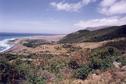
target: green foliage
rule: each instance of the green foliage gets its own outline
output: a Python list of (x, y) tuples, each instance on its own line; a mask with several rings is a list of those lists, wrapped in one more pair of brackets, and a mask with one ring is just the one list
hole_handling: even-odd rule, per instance
[[(101, 47), (103, 48), (99, 48), (92, 50), (88, 59), (85, 63), (86, 64), (80, 63), (83, 61), (77, 60), (70, 60), (72, 59), (71, 57), (57, 56), (50, 54), (45, 54), (47, 53), (41, 54), (35, 54), (25, 55), (19, 56), (11, 54), (8, 54), (1, 56), (7, 59), (7, 61), (4, 60), (4, 62), (0, 62), (0, 78), (3, 77), (3, 79), (0, 79), (0, 83), (5, 83), (9, 84), (12, 80), (12, 76), (16, 77), (15, 78), (14, 80), (19, 82), (23, 80), (25, 80), (26, 84), (46, 84), (46, 81), (51, 80), (61, 80), (65, 78), (67, 73), (68, 71), (68, 77), (70, 74), (70, 78), (72, 74), (75, 77), (73, 78), (82, 79), (86, 79), (90, 73), (98, 69), (101, 71), (103, 71), (107, 69), (112, 67), (114, 61), (120, 62), (123, 64), (121, 65), (126, 65), (126, 60), (125, 56), (121, 56), (121, 54), (119, 50), (115, 48), (111, 47)], [(30, 59), (30, 57), (33, 61), (23, 60), (24, 59)], [(34, 62), (34, 59), (35, 60), (39, 58), (40, 60)], [(71, 48), (75, 49), (72, 47), (71, 47)], [(10, 63), (12, 64), (7, 64)], [(67, 45), (66, 47), (68, 47)], [(82, 53), (81, 51), (80, 53)], [(40, 66), (39, 64), (40, 62)], [(16, 76), (15, 74), (16, 72)], [(66, 74), (64, 74), (65, 72)], [(81, 64), (83, 65), (80, 65)]]
[(87, 78), (88, 74), (91, 72), (91, 68), (87, 65), (84, 65), (82, 66), (75, 71), (74, 77), (79, 79), (83, 79)]
[(43, 65), (43, 69), (48, 71), (49, 72), (56, 74), (58, 74), (60, 70), (61, 69), (67, 66), (68, 59), (65, 57), (61, 57), (63, 56), (59, 57), (56, 56), (49, 59), (45, 59), (48, 60), (46, 62), (48, 63), (46, 63), (44, 67)]
[(125, 38), (123, 39), (119, 39), (112, 41), (111, 41), (104, 45), (105, 46), (111, 46), (116, 48), (120, 50), (121, 51), (125, 51), (126, 49), (126, 39)]
[(55, 62), (53, 63), (48, 67), (50, 67), (50, 71), (54, 73), (59, 73), (59, 70), (63, 68), (65, 65), (65, 63), (61, 62), (63, 63), (59, 62)]
[(62, 47), (65, 48), (71, 48), (73, 46), (70, 44), (63, 44)]
[(13, 60), (17, 58), (19, 56), (12, 54), (7, 54), (5, 55), (8, 60)]
[(29, 80), (31, 84), (46, 84), (46, 83), (44, 78), (37, 77), (33, 76), (35, 77), (30, 77), (30, 79)]
[(24, 43), (23, 45), (27, 47), (36, 47), (31, 43)]
[(79, 68), (79, 64), (75, 61), (74, 60), (70, 60), (70, 63), (69, 61), (68, 65), (71, 69), (75, 69)]
[(112, 47), (105, 47), (107, 48), (102, 48), (94, 50), (91, 54), (90, 60), (91, 62), (90, 63), (90, 67), (94, 69), (100, 69), (104, 70), (111, 67), (113, 64), (113, 62), (117, 60), (120, 54), (118, 50)]
[(24, 46), (34, 48), (40, 45), (44, 44), (48, 44), (50, 43), (44, 40), (38, 40), (40, 39), (36, 40), (38, 39), (34, 40), (28, 40), (24, 43), (23, 44)]
[(10, 65), (6, 63), (7, 62), (1, 61), (0, 62), (0, 72), (3, 73), (7, 71), (12, 67), (8, 66)]
[[(75, 71), (74, 77), (78, 78), (79, 79), (83, 79), (87, 78), (88, 74), (92, 71), (99, 69), (99, 70), (103, 70), (103, 71), (107, 69), (112, 67), (113, 66), (113, 62), (117, 60), (119, 58), (120, 52), (116, 49), (112, 47), (105, 47), (107, 48), (102, 48), (94, 49), (91, 53), (91, 55), (89, 59), (89, 63), (88, 63), (77, 68)], [(68, 64), (72, 66), (76, 66), (78, 64), (76, 62), (72, 61)]]
[[(21, 81), (26, 79), (26, 77), (23, 71), (19, 70), (18, 70), (13, 66), (5, 62), (0, 61), (0, 84), (17, 84), (15, 83), (19, 84)], [(16, 82), (17, 81), (19, 82)]]
[(90, 66), (91, 68), (96, 70), (97, 69), (104, 70), (111, 67), (112, 65), (112, 61), (109, 59), (103, 59), (103, 60), (96, 58), (95, 58), (91, 60)]
[(4, 60), (9, 61), (17, 59), (19, 56), (15, 54), (7, 53), (0, 53), (0, 60)]
[(124, 65), (125, 67), (126, 63), (126, 58), (124, 59), (123, 59), (120, 61), (122, 65)]
[(126, 56), (123, 56), (117, 59), (118, 62), (122, 62), (121, 63), (124, 67), (126, 64)]
[(30, 65), (26, 64), (28, 63), (22, 62), (24, 63), (21, 63), (15, 66), (18, 70), (21, 70), (25, 72), (25, 74), (28, 74), (29, 73), (31, 68)]

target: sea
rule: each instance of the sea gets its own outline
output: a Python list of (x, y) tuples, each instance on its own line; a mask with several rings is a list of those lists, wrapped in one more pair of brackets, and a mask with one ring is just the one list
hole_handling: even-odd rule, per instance
[(35, 34), (21, 33), (0, 33), (0, 53), (3, 52), (7, 51), (9, 49), (14, 46), (14, 44), (10, 44), (9, 42), (19, 38), (25, 37), (36, 36), (40, 35), (44, 35), (45, 36), (50, 34)]

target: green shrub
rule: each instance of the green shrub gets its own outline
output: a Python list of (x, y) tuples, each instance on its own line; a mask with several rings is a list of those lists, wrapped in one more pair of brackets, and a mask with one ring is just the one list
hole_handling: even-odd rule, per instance
[(71, 48), (73, 46), (70, 44), (63, 44), (62, 47), (65, 48)]
[(116, 40), (113, 41), (107, 42), (108, 43), (103, 46), (111, 46), (116, 48), (120, 50), (121, 51), (125, 51), (126, 49), (126, 39), (120, 39)]
[(5, 73), (11, 68), (10, 65), (3, 61), (0, 61), (0, 73)]
[(27, 47), (36, 47), (31, 43), (24, 43), (23, 45)]
[(31, 47), (34, 48), (43, 44), (48, 44), (50, 43), (45, 40), (33, 39), (35, 40), (28, 40), (22, 44), (27, 47)]
[(46, 71), (51, 72), (55, 74), (59, 73), (60, 69), (65, 68), (63, 67), (67, 66), (68, 62), (68, 59), (65, 57), (58, 57), (56, 56), (50, 59), (48, 59), (47, 63), (44, 67), (44, 70), (48, 70)]
[(82, 80), (87, 78), (88, 74), (93, 70), (87, 65), (84, 65), (82, 66), (75, 71), (74, 76), (75, 78), (82, 79)]
[(7, 54), (5, 55), (8, 60), (13, 60), (17, 58), (19, 56), (12, 54)]
[(90, 65), (90, 67), (94, 69), (100, 69), (104, 70), (111, 67), (113, 64), (113, 62), (117, 60), (120, 54), (120, 53), (116, 48), (110, 47), (105, 47), (107, 48), (102, 48), (96, 49), (91, 53), (90, 62), (91, 60)]
[(37, 77), (33, 76), (35, 77), (31, 77), (29, 81), (30, 81), (31, 84), (46, 84), (45, 81), (45, 79), (43, 78)]
[(124, 60), (121, 60), (121, 63), (124, 67), (126, 64), (126, 59), (122, 59)]
[(125, 56), (123, 57), (119, 57), (121, 58), (117, 59), (118, 62), (122, 62), (121, 63), (124, 67), (126, 64), (126, 57)]
[(13, 66), (5, 62), (1, 62), (0, 60), (0, 84), (20, 84), (21, 81), (26, 80), (26, 78), (24, 72), (20, 70), (18, 70)]
[(49, 68), (51, 69), (49, 70), (53, 73), (59, 73), (59, 70), (63, 68), (65, 65), (65, 63), (55, 62), (56, 63), (52, 63)]
[(89, 66), (93, 69), (97, 70), (96, 69), (104, 70), (108, 68), (112, 67), (113, 63), (110, 59), (105, 59), (103, 60), (95, 58), (98, 60), (92, 60)]
[(96, 49), (91, 52), (91, 57), (90, 55), (89, 62), (88, 63), (82, 66), (78, 66), (77, 62), (75, 61), (70, 61), (69, 63), (69, 67), (73, 68), (74, 70), (75, 68), (75, 72), (74, 77), (79, 79), (83, 79), (87, 78), (88, 75), (91, 71), (99, 69), (104, 71), (105, 70), (112, 67), (113, 66), (113, 62), (117, 60), (118, 59), (120, 54), (117, 49), (116, 49), (112, 47), (107, 47), (105, 48), (100, 48)]
[(119, 50), (113, 47), (106, 47), (104, 48), (100, 48), (96, 49), (91, 52), (91, 59), (93, 57), (97, 57), (99, 59), (108, 59), (109, 58), (113, 60), (117, 59), (117, 58), (120, 54), (120, 52), (118, 51)]
[(70, 60), (70, 63), (69, 61), (68, 65), (71, 69), (75, 69), (79, 68), (79, 64), (75, 61), (74, 60)]
[(101, 68), (101, 64), (102, 60), (97, 58), (98, 57), (93, 57), (91, 60), (90, 67), (93, 69), (100, 69)]
[(25, 72), (25, 74), (28, 74), (29, 73), (31, 68), (29, 67), (31, 66), (25, 63), (20, 63), (22, 64), (16, 65), (16, 69), (21, 70)]

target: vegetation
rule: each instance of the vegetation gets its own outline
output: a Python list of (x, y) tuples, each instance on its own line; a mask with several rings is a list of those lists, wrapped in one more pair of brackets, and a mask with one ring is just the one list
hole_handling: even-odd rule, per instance
[(126, 56), (123, 56), (117, 59), (118, 62), (121, 62), (122, 66), (125, 66), (126, 64)]
[(80, 67), (79, 65), (76, 61), (72, 60), (68, 63), (68, 66), (72, 69), (76, 69)]
[(1, 61), (0, 62), (0, 83), (5, 84), (17, 84), (19, 82), (23, 82), (21, 81), (26, 80), (26, 75), (25, 77), (24, 71), (16, 69), (15, 67), (5, 62)]
[[(21, 60), (25, 58), (25, 60), (27, 56), (23, 56), (23, 54), (21, 57), (19, 56), (17, 54), (17, 56), (15, 59), (9, 59), (12, 58), (16, 55), (12, 54), (8, 54), (10, 53), (6, 54), (0, 54), (0, 60), (4, 59), (2, 58), (7, 59), (2, 62), (0, 62), (0, 83), (8, 84), (11, 83), (9, 84), (14, 84), (16, 82), (17, 82), (16, 84), (26, 84), (24, 83), (29, 84), (46, 84), (46, 82), (51, 80), (51, 81), (55, 79), (55, 77), (56, 75), (58, 80), (60, 75), (61, 76), (60, 72), (61, 70), (62, 69), (67, 66), (67, 59), (65, 58), (58, 58), (58, 57), (47, 54), (43, 54), (39, 56), (39, 55), (37, 56), (36, 54), (32, 54), (29, 56), (28, 57), (34, 58), (35, 61)], [(9, 58), (5, 58), (7, 57), (9, 56)], [(33, 57), (36, 56), (36, 58)], [(39, 59), (39, 60), (36, 59), (40, 58)], [(11, 77), (14, 76), (14, 78)], [(14, 82), (12, 83), (9, 82)], [(1, 57), (2, 56), (4, 57)]]
[(44, 44), (48, 44), (50, 43), (44, 40), (25, 40), (27, 41), (23, 43), (24, 46), (34, 48), (40, 45)]
[[(1, 61), (0, 64), (0, 82), (3, 83), (15, 82), (20, 81), (21, 84), (22, 84), (25, 82), (27, 84), (45, 84), (49, 81), (65, 79), (65, 77), (66, 76), (62, 75), (67, 73), (62, 71), (64, 70), (68, 70), (66, 71), (73, 76), (70, 77), (73, 77), (77, 79), (82, 79), (82, 80), (86, 79), (89, 75), (90, 74), (94, 73), (94, 71), (99, 70), (102, 72), (103, 71), (107, 71), (105, 70), (110, 69), (115, 66), (113, 66), (113, 62), (121, 62), (122, 66), (126, 65), (126, 58), (125, 54), (124, 57), (117, 48), (112, 47), (108, 46), (109, 47), (105, 46), (107, 47), (103, 47), (91, 50), (90, 54), (87, 60), (87, 62), (81, 62), (78, 60), (73, 59), (72, 57), (68, 57), (60, 56), (60, 58), (51, 54), (29, 54), (28, 56), (24, 55), (21, 55), (19, 56), (15, 54), (9, 53), (4, 54), (0, 54), (0, 59), (4, 61)], [(32, 59), (31, 61), (25, 60), (21, 60), (24, 59)], [(77, 52), (80, 53), (82, 52)], [(72, 46), (71, 48), (73, 48)]]
[(121, 55), (119, 51), (115, 48), (111, 47), (106, 47), (104, 48), (100, 48), (92, 50), (89, 60), (89, 62), (85, 64), (79, 65), (74, 61), (71, 61), (70, 64), (72, 66), (81, 66), (79, 67), (73, 67), (71, 68), (75, 69), (74, 77), (76, 78), (83, 79), (87, 78), (88, 75), (92, 72), (99, 69), (101, 71), (106, 71), (108, 69), (113, 67), (113, 62), (118, 61), (116, 60), (120, 59), (120, 61), (124, 64), (125, 64), (125, 59), (121, 59), (119, 58), (121, 58), (120, 55)]
[[(119, 73), (116, 73), (119, 70), (122, 71), (125, 69), (126, 63), (126, 54), (125, 49), (126, 51), (126, 44), (125, 46), (126, 39), (118, 39), (116, 40), (107, 42), (106, 44), (101, 47), (93, 49), (83, 49), (83, 48), (79, 46), (74, 46), (76, 45), (68, 43), (65, 44), (61, 44), (62, 46), (55, 47), (55, 49), (60, 51), (63, 50), (65, 51), (62, 53), (52, 53), (49, 51), (34, 53), (23, 54), (9, 53), (10, 52), (2, 53), (0, 55), (0, 84), (46, 84), (50, 83), (57, 84), (66, 84), (60, 82), (67, 79), (69, 80), (78, 79), (84, 80), (86, 79), (88, 80), (92, 74), (96, 74), (98, 70), (101, 73), (107, 72), (107, 70), (109, 74), (111, 74), (114, 73), (111, 77), (116, 77), (115, 75)], [(29, 41), (29, 40), (25, 42), (27, 43), (23, 43), (23, 45), (29, 47), (34, 48), (42, 44), (44, 44), (43, 43), (37, 40)], [(87, 34), (92, 31), (89, 31), (82, 30), (75, 34), (86, 32), (84, 33)], [(120, 64), (122, 66), (119, 68), (117, 68), (115, 67), (114, 62), (116, 62)], [(123, 80), (125, 79), (117, 78), (113, 78), (114, 80), (117, 79)], [(105, 29), (97, 31), (97, 32), (101, 32), (104, 33), (103, 30)], [(110, 29), (110, 30), (115, 32), (116, 29)], [(83, 36), (83, 34), (79, 36), (79, 37)], [(115, 70), (116, 68), (115, 73), (114, 72), (114, 68)], [(124, 65), (124, 68), (120, 68), (123, 67)], [(104, 76), (103, 73), (102, 76)], [(73, 83), (68, 83), (71, 84)]]
[(87, 77), (91, 71), (92, 70), (88, 65), (84, 65), (82, 66), (75, 71), (74, 77), (79, 79), (83, 79), (82, 80), (87, 78)]
[(123, 39), (118, 39), (111, 41), (104, 45), (104, 47), (109, 46), (115, 47), (116, 48), (123, 52), (125, 52), (126, 48), (126, 38), (121, 38)]
[(44, 78), (37, 77), (33, 76), (35, 77), (31, 77), (30, 80), (31, 84), (46, 84)]
[(95, 49), (92, 53), (90, 59), (91, 62), (90, 65), (93, 69), (103, 69), (104, 70), (112, 66), (114, 61), (116, 61), (120, 55), (120, 52), (116, 49), (112, 47), (109, 47), (105, 48)]

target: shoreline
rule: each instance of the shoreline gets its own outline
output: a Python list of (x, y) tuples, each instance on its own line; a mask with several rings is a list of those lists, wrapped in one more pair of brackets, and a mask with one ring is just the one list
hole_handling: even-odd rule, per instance
[[(43, 36), (45, 35), (41, 36), (40, 35), (38, 36), (32, 36), (20, 37), (18, 38), (19, 37), (15, 38), (11, 39), (13, 38), (8, 39), (8, 42), (6, 43), (9, 47), (8, 48), (1, 51), (0, 52), (1, 53), (3, 53), (10, 52), (14, 50), (22, 47), (20, 44), (20, 42), (27, 40), (37, 40), (35, 39), (40, 40), (45, 40), (49, 42), (53, 42), (51, 41), (56, 42), (63, 38), (65, 35), (49, 35), (51, 36), (47, 35), (49, 36)], [(12, 41), (12, 42), (11, 43), (11, 41)]]
[(4, 39), (0, 41), (1, 44), (0, 47), (4, 49), (0, 50), (0, 53), (2, 53), (6, 51), (12, 47), (14, 46), (14, 42), (12, 42), (16, 40), (16, 38), (6, 38), (8, 39)]

